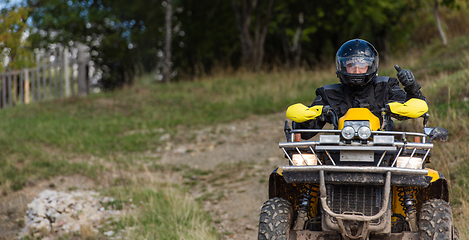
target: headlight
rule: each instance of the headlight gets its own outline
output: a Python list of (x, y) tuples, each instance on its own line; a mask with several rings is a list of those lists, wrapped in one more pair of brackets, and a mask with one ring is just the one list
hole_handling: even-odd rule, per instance
[(343, 128), (341, 134), (343, 138), (347, 140), (351, 140), (354, 136), (355, 135), (355, 131), (353, 127), (349, 126), (347, 126)]
[(404, 168), (417, 169), (421, 169), (422, 167), (423, 158), (417, 157), (413, 157), (409, 160), (410, 157), (402, 156), (404, 157), (398, 157), (396, 165), (396, 167)]
[(360, 139), (365, 140), (369, 138), (370, 138), (371, 134), (371, 129), (369, 127), (363, 126), (359, 128), (357, 133), (360, 138)]
[(317, 159), (315, 155), (313, 154), (293, 154), (292, 159), (293, 164), (296, 166), (313, 165), (317, 165)]

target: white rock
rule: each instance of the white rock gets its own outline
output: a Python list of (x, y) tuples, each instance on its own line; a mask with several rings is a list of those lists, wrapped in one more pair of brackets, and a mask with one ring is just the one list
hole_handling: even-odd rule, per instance
[(33, 223), (37, 223), (41, 222), (44, 218), (40, 217), (34, 217), (32, 220)]
[(186, 153), (188, 150), (188, 148), (184, 146), (178, 146), (174, 151), (175, 153), (179, 153), (183, 154), (181, 153)]
[(69, 230), (71, 231), (69, 232), (79, 232), (81, 229), (81, 227), (79, 223), (77, 222), (73, 223), (72, 223)]
[(23, 238), (30, 233), (41, 233), (44, 231), (54, 231), (58, 235), (74, 232), (79, 232), (84, 225), (93, 232), (98, 232), (97, 228), (100, 223), (108, 219), (110, 215), (114, 215), (120, 213), (117, 211), (105, 210), (100, 202), (114, 201), (113, 197), (99, 197), (99, 193), (92, 191), (74, 191), (69, 193), (50, 190), (45, 190), (39, 194), (32, 202), (27, 205), (28, 207), (25, 218), (25, 228), (22, 233)]
[(51, 230), (50, 221), (47, 219), (42, 219), (38, 224), (37, 222), (35, 229), (38, 230), (44, 230), (42, 229), (49, 231)]
[(168, 133), (164, 134), (158, 139), (161, 141), (169, 141), (171, 137), (172, 136)]

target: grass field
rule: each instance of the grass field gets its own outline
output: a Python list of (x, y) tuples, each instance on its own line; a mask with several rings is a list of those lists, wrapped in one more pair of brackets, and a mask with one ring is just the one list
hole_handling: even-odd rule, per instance
[[(99, 93), (86, 98), (74, 98), (11, 108), (0, 111), (0, 189), (5, 194), (22, 189), (28, 182), (51, 178), (56, 175), (79, 174), (98, 180), (101, 173), (108, 171), (110, 167), (102, 162), (110, 162), (117, 168), (126, 169), (138, 172), (141, 167), (128, 161), (135, 154), (159, 147), (160, 137), (167, 133), (174, 133), (179, 125), (196, 127), (212, 124), (223, 123), (252, 116), (284, 111), (291, 103), (302, 102), (308, 105), (314, 98), (314, 89), (323, 84), (337, 82), (332, 65), (331, 68), (315, 71), (303, 71), (260, 73), (238, 73), (227, 75), (222, 74), (189, 82), (181, 82), (168, 85), (155, 84), (150, 76), (141, 77), (133, 87), (109, 93)], [(452, 40), (446, 49), (436, 44), (428, 47), (424, 52), (410, 56), (403, 56), (403, 60), (397, 60), (403, 68), (411, 68), (429, 101), (431, 118), (429, 125), (447, 128), (451, 133), (449, 142), (436, 145), (431, 166), (444, 174), (449, 180), (452, 205), (456, 223), (464, 240), (469, 234), (469, 180), (468, 176), (469, 168), (469, 134), (469, 36)], [(209, 216), (202, 213), (200, 205), (184, 193), (184, 186), (162, 186), (143, 182), (137, 178), (131, 178), (112, 183), (108, 193), (130, 197), (149, 204), (148, 210), (153, 205), (163, 206), (163, 212), (156, 214), (143, 210), (134, 216), (129, 217), (120, 223), (129, 226), (138, 226), (132, 236), (136, 238), (179, 239), (218, 239), (217, 233), (210, 227)], [(154, 228), (164, 220), (151, 217), (157, 214), (174, 217), (175, 221), (164, 223), (175, 235), (161, 235), (161, 230)], [(185, 207), (183, 212), (171, 212), (172, 207), (166, 196), (179, 200), (178, 204)], [(391, 63), (381, 67), (380, 75), (396, 76)], [(421, 121), (410, 121), (402, 126), (414, 130), (420, 130)], [(185, 230), (172, 225), (185, 220)]]

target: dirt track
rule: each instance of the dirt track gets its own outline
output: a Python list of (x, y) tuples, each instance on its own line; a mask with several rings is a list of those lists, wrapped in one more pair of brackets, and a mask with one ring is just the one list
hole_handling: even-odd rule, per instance
[(278, 147), (278, 141), (285, 141), (283, 130), (285, 118), (284, 112), (261, 117), (253, 116), (246, 119), (195, 131), (195, 141), (186, 142), (182, 139), (174, 138), (171, 142), (178, 142), (178, 146), (171, 146), (174, 150), (166, 153), (160, 161), (165, 164), (189, 164), (193, 167), (203, 170), (211, 170), (210, 174), (199, 176), (194, 176), (190, 179), (186, 178), (182, 181), (195, 185), (190, 192), (195, 196), (203, 199), (204, 207), (212, 216), (214, 224), (224, 239), (257, 239), (257, 225), (261, 206), (268, 198), (268, 178), (270, 174), (276, 167), (287, 163)]
[[(255, 116), (225, 124), (197, 129), (180, 128), (175, 136), (168, 135), (163, 137), (165, 144), (157, 151), (145, 153), (158, 160), (158, 164), (173, 166), (189, 166), (173, 173), (164, 181), (171, 181), (192, 186), (190, 192), (194, 197), (202, 199), (204, 207), (212, 216), (214, 226), (220, 233), (223, 239), (257, 239), (257, 225), (260, 209), (263, 203), (268, 197), (268, 178), (271, 171), (276, 167), (287, 163), (278, 147), (278, 142), (286, 140), (282, 130), (285, 119), (284, 112), (260, 117)], [(54, 188), (58, 190), (67, 190), (71, 188), (82, 189), (98, 189), (103, 187), (90, 180), (80, 176), (62, 176), (51, 179), (33, 183), (20, 191), (8, 194), (0, 197), (0, 239), (17, 239), (17, 235), (21, 229), (21, 219), (24, 215), (27, 203), (31, 202), (38, 193), (47, 188)]]

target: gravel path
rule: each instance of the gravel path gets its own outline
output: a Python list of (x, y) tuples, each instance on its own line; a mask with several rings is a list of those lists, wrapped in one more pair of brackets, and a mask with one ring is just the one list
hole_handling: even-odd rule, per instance
[[(176, 135), (163, 134), (162, 139), (165, 143), (158, 150), (142, 154), (158, 160), (157, 164), (172, 166), (186, 166), (181, 170), (176, 170), (171, 173), (166, 173), (172, 176), (162, 180), (191, 186), (190, 193), (196, 198), (201, 199), (204, 207), (212, 216), (213, 223), (224, 239), (257, 239), (257, 225), (261, 206), (268, 199), (268, 178), (271, 172), (277, 167), (288, 163), (278, 147), (278, 142), (286, 140), (283, 131), (285, 117), (284, 112), (262, 116), (251, 116), (246, 119), (207, 127), (199, 129), (189, 129), (181, 126)], [(0, 240), (7, 239), (17, 239), (17, 234), (21, 231), (23, 218), (28, 204), (36, 197), (38, 193), (46, 189), (65, 191), (72, 189), (82, 190), (103, 188), (107, 186), (100, 185), (89, 179), (79, 176), (61, 176), (47, 180), (34, 182), (27, 186), (23, 190), (0, 196)]]
[[(187, 141), (176, 136), (171, 138), (171, 150), (166, 152), (161, 160), (162, 164), (188, 164), (192, 167), (202, 170), (210, 170), (210, 174), (199, 176), (194, 176), (188, 180), (194, 186), (190, 192), (196, 197), (203, 199), (204, 208), (211, 214), (217, 229), (224, 239), (257, 239), (257, 226), (261, 207), (268, 198), (268, 179), (271, 172), (278, 166), (285, 165), (287, 161), (278, 147), (278, 142), (286, 140), (283, 131), (285, 117), (284, 112), (265, 116), (256, 116), (226, 124), (222, 124), (195, 131), (189, 131), (193, 141)], [(187, 132), (182, 128), (178, 132)]]

